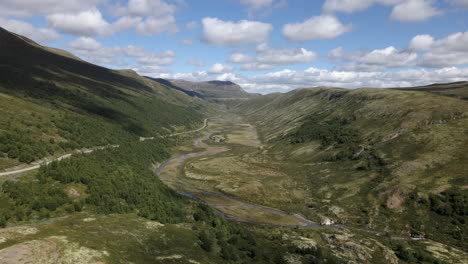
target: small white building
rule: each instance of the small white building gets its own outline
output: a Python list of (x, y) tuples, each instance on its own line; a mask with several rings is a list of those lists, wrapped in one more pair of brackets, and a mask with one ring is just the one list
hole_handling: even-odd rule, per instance
[(334, 221), (328, 218), (325, 219), (321, 221), (321, 225), (329, 226), (334, 224)]

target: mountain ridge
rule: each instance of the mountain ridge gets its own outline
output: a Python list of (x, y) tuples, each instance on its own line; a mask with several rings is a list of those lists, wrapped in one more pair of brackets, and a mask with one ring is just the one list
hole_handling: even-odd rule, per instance
[(254, 93), (249, 93), (242, 89), (242, 87), (235, 83), (230, 81), (224, 81), (216, 80), (196, 82), (179, 79), (173, 79), (151, 78), (151, 79), (165, 84), (176, 89), (184, 92), (191, 96), (195, 96), (209, 100), (213, 100), (219, 102), (225, 100), (243, 100), (255, 97), (259, 95)]

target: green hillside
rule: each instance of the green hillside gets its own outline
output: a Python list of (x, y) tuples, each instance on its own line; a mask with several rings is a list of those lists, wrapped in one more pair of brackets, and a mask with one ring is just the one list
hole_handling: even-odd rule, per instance
[(280, 170), (289, 175), (295, 186), (308, 194), (295, 202), (303, 205), (301, 211), (313, 217), (317, 212), (340, 222), (403, 234), (423, 234), (436, 240), (443, 241), (466, 248), (468, 204), (468, 109), (468, 102), (453, 94), (455, 90), (459, 96), (468, 92), (468, 83), (457, 83), (410, 89), (358, 89), (352, 90), (324, 87), (300, 89), (283, 94), (266, 95), (249, 100), (238, 105), (235, 110), (257, 126), (260, 137), (269, 145), (259, 156), (267, 159), (269, 164), (281, 163)]
[[(97, 66), (78, 59), (72, 55), (62, 51), (41, 46), (28, 39), (1, 29), (0, 34), (0, 130), (0, 169), (10, 169), (16, 165), (23, 165), (45, 158), (53, 158), (77, 149), (114, 146), (94, 153), (74, 157), (67, 161), (55, 162), (41, 169), (38, 173), (2, 178), (2, 192), (0, 198), (3, 202), (0, 212), (1, 225), (53, 215), (61, 215), (65, 212), (80, 211), (85, 204), (95, 206), (97, 212), (112, 213), (136, 212), (148, 218), (171, 222), (181, 218), (183, 202), (179, 196), (158, 181), (154, 181), (149, 168), (169, 156), (168, 151), (175, 141), (158, 137), (177, 131), (185, 131), (202, 125), (204, 116), (208, 108), (185, 94), (140, 76), (132, 71), (116, 71)], [(83, 195), (80, 199), (71, 199), (65, 194), (68, 187)], [(157, 138), (149, 142), (138, 142), (141, 136)]]
[(50, 155), (72, 149), (132, 141), (141, 136), (152, 136), (195, 127), (202, 123), (203, 112), (206, 107), (186, 94), (140, 76), (133, 71), (117, 71), (108, 69), (85, 62), (66, 52), (41, 46), (25, 38), (0, 29), (0, 57), (2, 62), (0, 66), (0, 151), (7, 155), (0, 160), (0, 169), (10, 166), (19, 158), (21, 162), (29, 162)]

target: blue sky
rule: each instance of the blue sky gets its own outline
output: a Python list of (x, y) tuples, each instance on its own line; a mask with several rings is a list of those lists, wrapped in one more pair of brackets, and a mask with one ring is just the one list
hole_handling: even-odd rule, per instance
[(27, 36), (44, 45), (65, 49), (93, 63), (116, 69), (133, 69), (143, 75), (166, 78), (178, 78), (197, 81), (218, 79), (235, 81), (247, 90), (264, 93), (289, 90), (300, 87), (323, 86), (333, 86), (350, 88), (363, 87), (396, 87), (468, 80), (468, 0), (327, 0), (323, 1), (299, 0), (105, 0), (0, 0), (0, 26), (17, 33)]

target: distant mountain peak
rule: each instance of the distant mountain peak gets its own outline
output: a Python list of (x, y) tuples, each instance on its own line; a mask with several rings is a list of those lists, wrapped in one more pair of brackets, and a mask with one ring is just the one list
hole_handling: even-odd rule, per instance
[(172, 79), (150, 78), (153, 80), (168, 86), (175, 89), (182, 91), (189, 95), (207, 99), (222, 100), (227, 100), (238, 99), (243, 100), (251, 98), (258, 96), (258, 94), (250, 93), (243, 90), (241, 86), (231, 81), (211, 80), (212, 81), (195, 82), (178, 79)]
[(239, 85), (235, 83), (230, 81), (213, 80), (212, 80), (211, 81), (207, 81), (207, 83), (209, 83), (219, 85), (237, 85), (237, 86)]

